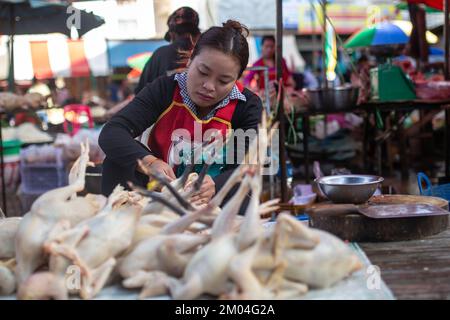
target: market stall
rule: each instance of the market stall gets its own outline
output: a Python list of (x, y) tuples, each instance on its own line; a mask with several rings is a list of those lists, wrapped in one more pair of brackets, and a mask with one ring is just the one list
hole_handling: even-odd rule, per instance
[[(98, 130), (94, 125), (90, 107), (84, 106), (66, 108), (64, 132), (51, 137), (51, 141), (38, 129), (37, 140), (28, 140), (29, 146), (18, 151), (23, 192), (35, 196), (21, 217), (0, 216), (0, 299), (254, 299), (258, 300), (291, 299), (358, 299), (449, 298), (450, 286), (441, 283), (447, 282), (450, 258), (447, 253), (450, 193), (435, 198), (433, 192), (421, 195), (399, 195), (381, 194), (384, 178), (380, 175), (338, 173), (323, 177), (319, 167), (315, 168), (316, 180), (309, 184), (309, 115), (336, 112), (336, 103), (320, 102), (296, 113), (303, 118), (303, 148), (306, 170), (306, 184), (295, 186), (291, 180), (294, 196), (290, 199), (288, 184), (289, 172), (285, 140), (286, 126), (283, 83), (279, 83), (276, 113), (272, 119), (267, 90), (265, 108), (257, 137), (250, 142), (245, 162), (238, 165), (225, 184), (208, 203), (196, 204), (193, 199), (201, 186), (209, 165), (205, 164), (199, 173), (194, 172), (194, 165), (187, 165), (183, 174), (172, 182), (149, 170), (138, 160), (139, 169), (152, 179), (145, 188), (128, 183), (129, 191), (118, 185), (108, 197), (102, 196), (99, 187), (89, 184), (89, 166), (102, 164), (104, 154), (98, 146)], [(446, 118), (446, 142), (450, 141), (448, 134), (448, 100), (425, 101), (421, 100), (372, 101), (356, 105), (353, 87), (339, 112), (356, 111), (366, 114), (394, 110), (398, 113), (420, 108), (445, 110)], [(279, 194), (267, 197), (266, 192), (274, 183), (263, 178), (275, 145), (279, 148)], [(216, 137), (202, 145), (203, 157), (212, 158), (221, 139)], [(282, 39), (281, 0), (277, 4), (277, 38)], [(24, 133), (8, 131), (9, 137), (24, 139), (36, 128), (27, 126)], [(278, 40), (278, 79), (281, 79), (282, 45)], [(225, 205), (221, 205), (231, 189), (238, 189)], [(244, 216), (237, 213), (247, 197), (248, 201)], [(446, 174), (449, 170), (449, 148), (446, 152)], [(101, 172), (92, 176), (98, 184)], [(281, 136), (273, 135), (278, 125)], [(193, 164), (201, 156), (194, 154)]]
[[(334, 204), (329, 201), (308, 206), (309, 223), (303, 222), (285, 212), (278, 214), (276, 220), (261, 218), (277, 210), (277, 199), (261, 203), (263, 158), (258, 160), (257, 145), (268, 146), (272, 138), (262, 134), (249, 148), (250, 164), (241, 164), (225, 187), (206, 205), (197, 207), (190, 202), (190, 196), (195, 190), (195, 182), (205, 174), (186, 173), (171, 184), (156, 176), (156, 183), (165, 187), (161, 193), (134, 187), (134, 193), (117, 188), (109, 198), (94, 194), (78, 195), (86, 186), (86, 167), (93, 156), (89, 143), (82, 143), (70, 172), (68, 185), (47, 191), (37, 199), (29, 213), (22, 218), (3, 218), (0, 222), (0, 236), (5, 245), (0, 252), (1, 292), (5, 299), (80, 299), (197, 299), (223, 298), (242, 299), (376, 299), (427, 297), (445, 297), (449, 288), (443, 287), (438, 291), (425, 289), (433, 274), (446, 275), (438, 270), (442, 267), (431, 262), (439, 253), (435, 248), (445, 247), (448, 222), (448, 200), (430, 197), (394, 196), (372, 196), (383, 179), (352, 182), (358, 175), (347, 176), (345, 184), (329, 181), (341, 177), (334, 176), (318, 181), (322, 192), (333, 202), (347, 204)], [(401, 280), (409, 278), (411, 268), (405, 268), (411, 248), (421, 248), (424, 261), (416, 257), (415, 268), (423, 268), (418, 279), (423, 289), (409, 290)], [(240, 190), (225, 207), (218, 206), (225, 194), (240, 180)], [(236, 209), (241, 203), (247, 191), (251, 191), (251, 200), (244, 217), (236, 215)], [(27, 153), (28, 161), (37, 159), (39, 152)], [(194, 184), (194, 189), (184, 189), (186, 183)], [(66, 287), (67, 275), (74, 286)], [(214, 144), (207, 146), (207, 153), (214, 149)], [(367, 203), (376, 217), (366, 210)], [(432, 245), (433, 253), (425, 252)], [(336, 194), (329, 186), (342, 192)], [(446, 255), (439, 258), (445, 264)], [(340, 239), (363, 242), (345, 242)]]
[[(11, 218), (1, 219), (0, 232), (6, 244), (17, 241), (18, 245), (2, 254), (2, 293), (8, 295), (16, 290), (10, 284), (11, 270), (15, 268), (18, 286), (17, 297), (22, 299), (69, 298), (69, 292), (84, 299), (136, 298), (138, 290), (140, 298), (168, 296), (177, 299), (195, 299), (206, 295), (214, 297), (241, 299), (270, 298), (348, 298), (389, 299), (393, 297), (383, 283), (381, 291), (373, 292), (366, 285), (364, 270), (370, 263), (357, 245), (350, 246), (330, 233), (313, 229), (286, 213), (280, 214), (275, 222), (263, 221), (259, 216), (275, 211), (278, 201), (260, 202), (264, 158), (258, 159), (257, 146), (267, 146), (271, 137), (263, 134), (252, 142), (248, 153), (252, 164), (242, 164), (220, 192), (205, 206), (196, 207), (189, 202), (189, 197), (199, 186), (194, 181), (203, 179), (204, 172), (199, 175), (186, 173), (170, 185), (156, 175), (157, 182), (167, 187), (161, 193), (135, 188), (136, 194), (117, 188), (109, 198), (89, 194), (83, 197), (74, 195), (85, 188), (85, 171), (90, 159), (89, 144), (82, 143), (80, 156), (71, 168), (68, 185), (45, 192), (33, 205), (29, 213), (20, 220), (19, 224), (11, 223)], [(82, 270), (79, 287), (67, 288), (65, 280), (67, 266)], [(240, 189), (226, 207), (218, 207), (226, 193), (241, 180)], [(251, 200), (244, 216), (236, 216), (236, 210), (247, 192), (251, 191)], [(107, 281), (114, 268), (120, 277), (112, 282)], [(190, 190), (183, 187), (186, 182), (195, 184)], [(217, 140), (206, 148), (211, 153)], [(39, 266), (50, 262), (48, 271)], [(260, 131), (267, 126), (264, 119)], [(42, 286), (43, 281), (52, 285)], [(33, 232), (37, 226), (41, 232)], [(7, 262), (15, 258), (15, 263)], [(299, 263), (304, 267), (296, 268)]]
[[(66, 107), (65, 112), (61, 109), (61, 122), (57, 130), (48, 130), (52, 125), (49, 121), (47, 111), (52, 116), (59, 108), (47, 109), (45, 100), (40, 94), (34, 93), (23, 96), (10, 93), (0, 93), (0, 117), (2, 124), (0, 139), (2, 147), (0, 155), (3, 170), (1, 178), (2, 210), (7, 216), (22, 215), (28, 212), (34, 200), (45, 192), (60, 187), (67, 185), (69, 169), (80, 154), (80, 142), (89, 141), (91, 147), (90, 155), (93, 163), (98, 166), (103, 161), (104, 155), (98, 144), (99, 127), (94, 128), (93, 116), (89, 107), (85, 106), (84, 111), (88, 111), (90, 115), (77, 109)], [(87, 183), (99, 193), (99, 181), (89, 176)], [(25, 117), (25, 121), (22, 123), (18, 122)]]

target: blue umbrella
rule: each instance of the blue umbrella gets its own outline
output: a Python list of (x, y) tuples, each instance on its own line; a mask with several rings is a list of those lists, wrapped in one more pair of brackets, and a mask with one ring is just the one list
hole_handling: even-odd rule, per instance
[[(395, 20), (393, 21), (384, 21), (365, 28), (352, 35), (347, 41), (343, 47), (348, 48), (376, 46), (384, 45), (385, 46), (408, 43), (410, 35), (412, 31), (412, 24), (408, 21)], [(426, 35), (427, 41), (430, 43), (434, 43), (438, 42), (437, 36), (427, 30)]]

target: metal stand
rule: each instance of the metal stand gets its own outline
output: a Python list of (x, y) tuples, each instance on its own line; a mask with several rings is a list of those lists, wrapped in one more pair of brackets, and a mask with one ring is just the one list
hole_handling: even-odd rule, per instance
[(5, 184), (5, 176), (4, 169), (5, 171), (4, 160), (4, 155), (3, 140), (2, 136), (1, 123), (3, 116), (3, 112), (0, 111), (0, 156), (1, 176), (2, 199), (3, 201), (3, 213), (8, 217), (7, 210), (6, 187)]
[[(255, 67), (250, 67), (246, 68), (246, 71), (263, 71), (264, 81), (265, 84), (268, 84), (269, 82), (268, 67), (264, 66), (253, 66)], [(270, 104), (270, 99), (268, 85), (265, 85), (264, 92), (265, 102), (266, 111), (268, 115), (269, 115), (271, 111)]]
[[(284, 204), (288, 202), (287, 176), (286, 159), (285, 134), (285, 123), (284, 100), (284, 90), (283, 86), (280, 86), (279, 99), (278, 112), (277, 117), (278, 117), (280, 133), (279, 138), (279, 152), (281, 179), (280, 183), (281, 189), (281, 200)], [(280, 80), (282, 79), (282, 46), (283, 30), (282, 7), (282, 0), (276, 0), (276, 49), (277, 47), (276, 55), (276, 59), (277, 79)]]
[[(263, 72), (264, 82), (266, 84), (264, 88), (264, 95), (265, 103), (264, 103), (267, 114), (268, 115), (272, 114), (271, 113), (270, 99), (269, 90), (269, 84), (268, 86), (269, 80), (269, 68), (265, 66), (256, 66), (252, 67), (249, 67), (245, 69), (248, 71), (261, 71)], [(274, 199), (275, 197), (275, 179), (274, 175), (269, 175), (269, 180), (270, 188), (269, 186), (270, 192), (270, 199)]]
[(445, 175), (446, 179), (450, 179), (450, 145), (449, 147), (450, 141), (450, 106), (446, 106), (445, 111), (445, 162)]

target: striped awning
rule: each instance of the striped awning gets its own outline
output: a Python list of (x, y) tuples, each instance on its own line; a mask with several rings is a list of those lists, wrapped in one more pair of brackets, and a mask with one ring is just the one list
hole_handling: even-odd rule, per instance
[[(34, 76), (38, 79), (47, 79), (59, 77), (88, 77), (92, 73), (93, 76), (105, 76), (109, 74), (107, 51), (106, 41), (97, 39), (71, 40), (59, 35), (50, 35), (42, 39), (30, 36), (16, 36), (14, 42), (15, 76), (15, 80), (31, 80)], [(7, 54), (7, 37), (3, 36), (1, 41), (0, 58), (1, 63), (6, 66), (9, 64)], [(0, 79), (6, 79), (8, 76), (8, 68), (3, 66), (0, 70)]]

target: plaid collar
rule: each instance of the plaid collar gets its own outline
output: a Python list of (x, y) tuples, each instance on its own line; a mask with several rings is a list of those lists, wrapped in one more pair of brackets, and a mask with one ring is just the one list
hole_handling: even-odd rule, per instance
[[(184, 72), (175, 74), (175, 80), (177, 81), (180, 88), (180, 93), (183, 99), (183, 103), (197, 116), (199, 115), (197, 110), (197, 106), (195, 104), (191, 99), (188, 94), (187, 89), (187, 72)], [(246, 101), (246, 97), (240, 92), (236, 84), (235, 84), (229, 94), (212, 110), (208, 114), (203, 120), (208, 120), (215, 116), (218, 110), (224, 107), (229, 104), (230, 100), (235, 100), (237, 99), (242, 101)]]

